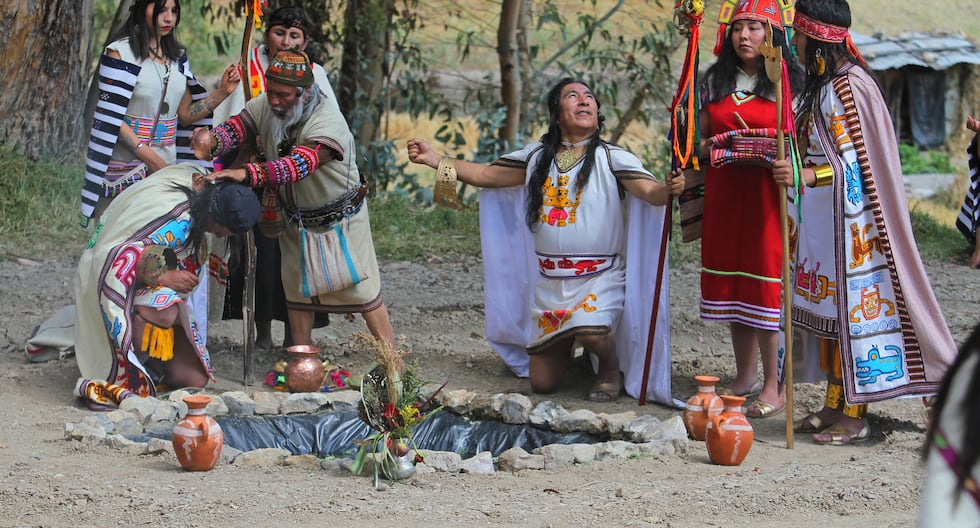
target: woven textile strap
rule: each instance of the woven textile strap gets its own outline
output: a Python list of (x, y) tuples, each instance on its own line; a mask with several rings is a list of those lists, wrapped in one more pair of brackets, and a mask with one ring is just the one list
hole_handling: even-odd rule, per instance
[(980, 507), (980, 487), (977, 480), (969, 472), (969, 468), (964, 468), (956, 451), (949, 443), (941, 427), (937, 426), (933, 437), (934, 445), (938, 454), (943, 457), (951, 471), (956, 475), (958, 480), (962, 480), (963, 490), (972, 497), (977, 507)]
[(299, 210), (285, 201), (281, 201), (282, 207), (287, 216), (288, 221), (299, 223), (308, 228), (320, 229), (329, 227), (338, 221), (356, 214), (360, 209), (367, 194), (368, 188), (366, 182), (347, 192), (339, 198), (319, 208)]

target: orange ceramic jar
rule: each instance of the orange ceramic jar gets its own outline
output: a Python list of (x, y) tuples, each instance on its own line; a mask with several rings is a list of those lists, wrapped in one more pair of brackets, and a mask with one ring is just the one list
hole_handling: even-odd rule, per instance
[(706, 444), (709, 456), (712, 462), (719, 465), (734, 466), (740, 465), (750, 450), (754, 439), (754, 432), (752, 426), (742, 412), (741, 407), (745, 400), (743, 396), (719, 396), (724, 401), (725, 409), (708, 423), (706, 433)]
[(212, 401), (210, 397), (202, 395), (193, 395), (184, 397), (183, 401), (188, 405), (188, 414), (174, 426), (172, 437), (172, 443), (178, 460), (183, 468), (190, 471), (207, 471), (213, 468), (219, 459), (223, 444), (223, 433), (220, 426), (216, 421), (206, 414), (206, 407)]
[(687, 400), (683, 416), (684, 423), (690, 437), (695, 440), (704, 441), (708, 422), (715, 416), (721, 413), (724, 407), (724, 403), (714, 390), (719, 378), (714, 376), (694, 376), (698, 386), (698, 392)]

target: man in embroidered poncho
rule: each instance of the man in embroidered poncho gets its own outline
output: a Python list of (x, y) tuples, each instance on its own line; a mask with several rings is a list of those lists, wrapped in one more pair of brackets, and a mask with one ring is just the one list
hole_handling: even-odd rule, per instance
[[(957, 351), (919, 256), (912, 232), (894, 131), (881, 91), (849, 37), (850, 9), (845, 0), (802, 0), (796, 4), (792, 44), (809, 74), (800, 98), (797, 128), (806, 134), (801, 180), (810, 188), (790, 192), (791, 250), (796, 252), (793, 325), (807, 336), (820, 337), (820, 363), (827, 374), (828, 388), (824, 407), (794, 424), (797, 432), (812, 433), (816, 443), (838, 445), (868, 440), (871, 431), (866, 417), (868, 403), (901, 396), (934, 394)], [(786, 160), (774, 163), (773, 177), (782, 185), (793, 187), (793, 169)]]
[(208, 249), (206, 232), (222, 236), (241, 233), (253, 226), (259, 215), (259, 201), (247, 187), (231, 183), (207, 185), (195, 164), (185, 163), (165, 167), (118, 196), (104, 212), (85, 251), (81, 254), (75, 278), (76, 313), (75, 336), (76, 357), (81, 376), (75, 389), (94, 408), (116, 404), (126, 395), (154, 396), (157, 383), (173, 387), (202, 387), (213, 378), (207, 353), (194, 316), (184, 298), (206, 275), (206, 267), (218, 264)]
[[(625, 372), (628, 391), (638, 397), (651, 302), (631, 304), (631, 297), (642, 289), (651, 300), (656, 256), (639, 265), (625, 259), (640, 258), (654, 245), (663, 226), (662, 208), (645, 207), (644, 202), (661, 206), (683, 189), (683, 177), (674, 177), (668, 185), (655, 180), (634, 155), (601, 140), (602, 118), (593, 91), (585, 84), (567, 77), (555, 85), (546, 97), (551, 123), (542, 140), (498, 159), (489, 166), (441, 157), (426, 142), (414, 138), (407, 143), (410, 161), (458, 175), (458, 179), (481, 188), (510, 188), (499, 194), (485, 190), (480, 194), (488, 339), (515, 374), (528, 377), (534, 392), (550, 392), (557, 387), (568, 365), (576, 341), (597, 359), (597, 378), (586, 397), (596, 402), (617, 399), (622, 387), (621, 372)], [(669, 332), (664, 308), (657, 328), (656, 355), (651, 399), (673, 405), (669, 387)], [(632, 232), (629, 227), (650, 228), (647, 233)], [(629, 206), (624, 191), (636, 198)], [(649, 271), (648, 281), (639, 280), (642, 272)], [(625, 251), (629, 238), (630, 252)]]
[[(255, 340), (257, 348), (268, 349), (273, 345), (272, 320), (284, 321), (283, 347), (291, 344), (288, 317), (280, 272), (281, 258), (278, 239), (265, 236), (261, 225), (254, 230), (256, 257), (254, 275), (254, 316), (256, 333)], [(248, 55), (247, 89), (251, 98), (257, 97), (266, 90), (265, 72), (272, 58), (281, 51), (294, 48), (304, 51), (310, 43), (309, 30), (312, 26), (305, 11), (299, 7), (285, 6), (277, 8), (264, 22), (263, 44), (252, 48)], [(245, 266), (238, 266), (226, 279), (216, 276), (210, 286), (212, 294), (211, 314), (214, 319), (242, 319), (245, 284)], [(244, 90), (236, 90), (213, 111), (213, 123), (221, 123), (241, 112), (246, 104)], [(337, 107), (336, 96), (325, 71), (319, 64), (311, 63), (315, 85), (323, 92), (319, 104)], [(249, 159), (253, 153), (250, 149), (242, 149), (222, 158), (225, 167), (238, 167), (242, 163), (255, 160)], [(325, 326), (329, 322), (327, 313), (317, 313), (314, 328)], [(243, 254), (241, 261), (247, 260)]]
[(254, 188), (270, 188), (273, 192), (263, 194), (263, 214), (268, 218), (283, 214), (286, 220), (279, 240), (282, 256), (281, 272), (293, 345), (312, 344), (313, 312), (362, 313), (371, 335), (395, 349), (395, 342), (387, 311), (380, 295), (380, 277), (370, 229), (365, 186), (353, 158), (355, 151), (353, 137), (337, 105), (324, 103), (325, 96), (315, 85), (310, 63), (306, 55), (296, 49), (277, 53), (265, 73), (266, 91), (247, 103), (243, 111), (210, 131), (204, 128), (195, 130), (190, 141), (199, 159), (214, 159), (242, 146), (258, 148), (266, 162), (245, 164), (242, 168), (224, 169), (209, 175), (210, 179), (244, 182)]

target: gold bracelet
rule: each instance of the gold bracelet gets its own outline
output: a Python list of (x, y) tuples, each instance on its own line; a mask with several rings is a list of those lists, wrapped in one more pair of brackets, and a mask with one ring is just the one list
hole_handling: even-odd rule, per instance
[(461, 209), (465, 206), (459, 199), (457, 195), (456, 184), (458, 175), (455, 165), (455, 159), (446, 156), (441, 159), (437, 168), (436, 180), (433, 194), (435, 203), (454, 209)]
[(812, 168), (815, 174), (815, 184), (811, 187), (819, 187), (833, 184), (833, 170), (829, 164), (824, 164)]

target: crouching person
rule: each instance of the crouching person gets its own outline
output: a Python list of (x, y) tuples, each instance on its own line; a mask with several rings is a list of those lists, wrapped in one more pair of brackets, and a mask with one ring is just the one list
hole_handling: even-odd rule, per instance
[(260, 208), (258, 199), (249, 188), (235, 183), (208, 184), (197, 165), (182, 164), (166, 167), (119, 195), (104, 213), (79, 262), (75, 277), (76, 315), (75, 353), (81, 376), (74, 391), (94, 409), (110, 407), (129, 395), (154, 396), (160, 384), (169, 387), (203, 387), (213, 378), (209, 358), (195, 318), (185, 302), (186, 295), (204, 278), (213, 257), (209, 251), (206, 235), (229, 236), (245, 232), (257, 222)]

